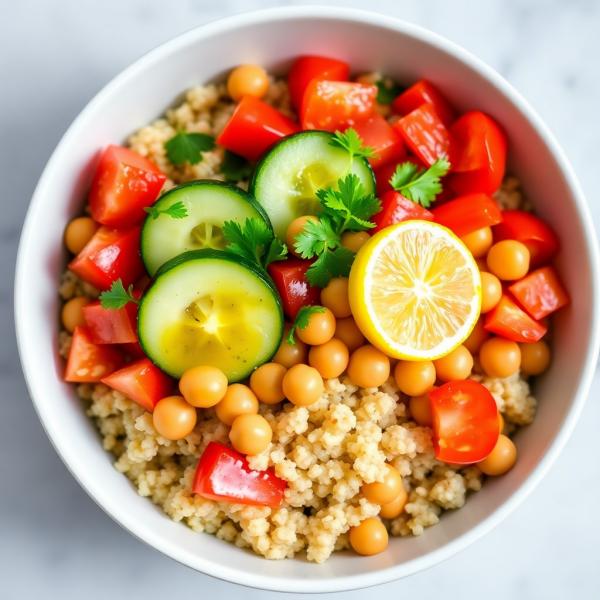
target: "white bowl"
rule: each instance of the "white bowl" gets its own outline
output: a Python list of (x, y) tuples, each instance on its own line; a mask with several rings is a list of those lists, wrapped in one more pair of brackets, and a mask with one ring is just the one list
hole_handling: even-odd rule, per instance
[[(23, 230), (17, 266), (15, 300), (18, 343), (27, 383), (40, 419), (61, 458), (85, 490), (110, 516), (143, 542), (187, 566), (220, 579), (264, 589), (295, 592), (335, 592), (369, 586), (404, 577), (442, 561), (477, 540), (503, 520), (537, 484), (563, 448), (582, 409), (596, 363), (598, 346), (598, 253), (592, 222), (579, 184), (559, 146), (539, 117), (511, 86), (486, 65), (456, 45), (417, 26), (381, 15), (339, 8), (297, 7), (248, 13), (205, 25), (169, 41), (136, 62), (105, 87), (75, 120), (53, 154), (35, 191)], [(283, 75), (295, 56), (306, 53), (338, 57), (349, 61), (355, 73), (377, 70), (406, 83), (425, 77), (434, 82), (457, 108), (485, 110), (501, 122), (510, 137), (510, 169), (520, 177), (539, 214), (555, 228), (564, 244), (557, 265), (572, 296), (572, 304), (555, 319), (554, 363), (548, 373), (535, 384), (540, 408), (535, 422), (515, 435), (520, 460), (509, 474), (486, 483), (482, 491), (469, 497), (465, 508), (444, 514), (440, 523), (416, 538), (393, 538), (384, 553), (368, 558), (338, 552), (320, 566), (301, 558), (271, 562), (207, 534), (200, 534), (172, 521), (148, 499), (137, 496), (128, 479), (113, 468), (113, 458), (103, 450), (92, 421), (87, 418), (73, 386), (62, 381), (64, 364), (58, 353), (58, 282), (66, 260), (62, 239), (65, 224), (81, 210), (99, 150), (109, 143), (124, 141), (127, 136), (165, 111), (188, 88), (223, 76), (236, 64), (254, 62)]]

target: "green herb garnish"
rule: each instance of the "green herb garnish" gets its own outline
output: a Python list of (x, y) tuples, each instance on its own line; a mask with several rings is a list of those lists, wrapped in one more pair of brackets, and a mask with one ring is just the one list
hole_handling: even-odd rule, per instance
[(112, 310), (123, 308), (127, 303), (132, 302), (139, 305), (139, 301), (133, 295), (133, 284), (129, 286), (128, 290), (125, 289), (120, 278), (112, 283), (110, 290), (102, 292), (99, 297), (102, 308)]
[(436, 162), (427, 169), (420, 169), (411, 162), (406, 162), (399, 165), (391, 179), (390, 183), (394, 189), (410, 200), (426, 208), (430, 206), (431, 202), (435, 201), (436, 196), (442, 191), (442, 187), (440, 179), (447, 174), (451, 166), (449, 162), (445, 157), (437, 158)]
[(348, 128), (344, 133), (336, 131), (333, 138), (330, 143), (331, 146), (338, 147), (346, 150), (350, 156), (350, 165), (355, 157), (374, 158), (378, 158), (378, 156), (373, 148), (369, 146), (364, 146), (363, 141), (354, 128)]
[(301, 307), (286, 338), (286, 342), (291, 345), (295, 345), (294, 335), (295, 329), (304, 330), (309, 326), (311, 316), (317, 313), (324, 313), (327, 309), (322, 306), (315, 305), (311, 306), (305, 306)]
[(145, 211), (151, 215), (154, 220), (158, 218), (160, 214), (165, 214), (173, 218), (178, 219), (184, 218), (188, 216), (187, 210), (182, 201), (180, 201), (173, 204), (165, 209), (160, 209), (156, 207), (152, 206), (143, 208)]
[(248, 179), (251, 173), (252, 169), (251, 163), (241, 156), (227, 150), (225, 150), (224, 157), (220, 166), (220, 171), (225, 177), (228, 182), (238, 182)]
[(201, 133), (192, 133), (178, 132), (175, 136), (168, 140), (164, 145), (167, 157), (172, 164), (180, 166), (187, 162), (191, 165), (199, 164), (203, 159), (202, 154), (215, 148), (215, 140), (213, 136)]
[(390, 86), (387, 86), (383, 80), (380, 80), (375, 83), (378, 89), (377, 99), (376, 99), (379, 104), (390, 104), (406, 89), (399, 85), (394, 83)]

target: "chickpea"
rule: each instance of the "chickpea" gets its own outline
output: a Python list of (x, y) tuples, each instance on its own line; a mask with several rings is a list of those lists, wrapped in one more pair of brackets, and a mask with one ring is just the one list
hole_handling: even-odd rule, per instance
[(76, 326), (86, 326), (86, 323), (82, 309), (93, 301), (90, 298), (81, 296), (82, 297), (75, 297), (66, 302), (62, 310), (61, 316), (63, 325), (68, 332), (73, 333)]
[(447, 355), (437, 360), (433, 361), (436, 371), (438, 379), (444, 382), (466, 379), (471, 373), (473, 366), (473, 358), (470, 352), (464, 345), (460, 345)]
[(324, 388), (323, 379), (316, 368), (301, 364), (291, 367), (285, 375), (283, 379), (282, 385), (285, 396), (291, 403), (297, 406), (307, 406), (313, 404), (322, 397)]
[(366, 556), (378, 554), (387, 548), (389, 538), (387, 530), (381, 521), (376, 518), (367, 518), (357, 526), (350, 528), (349, 535), (350, 544), (357, 553)]
[(219, 419), (226, 425), (231, 426), (233, 422), (239, 415), (246, 414), (257, 414), (259, 405), (257, 397), (250, 388), (242, 384), (237, 383), (229, 386), (223, 398), (215, 407), (215, 411)]
[(339, 339), (333, 338), (324, 344), (311, 347), (308, 357), (309, 364), (317, 370), (323, 379), (330, 379), (338, 377), (346, 370), (349, 360), (349, 352), (347, 347)]
[(256, 414), (241, 414), (233, 422), (229, 435), (230, 440), (234, 448), (240, 453), (254, 455), (259, 454), (268, 448), (272, 438), (272, 430), (268, 422), (263, 416)]
[(227, 85), (228, 92), (232, 99), (237, 102), (245, 95), (253, 96), (257, 98), (262, 98), (267, 93), (269, 85), (269, 81), (267, 73), (264, 69), (256, 65), (241, 65), (234, 69), (230, 74), (228, 78)]
[(462, 343), (469, 351), (473, 355), (478, 354), (482, 344), (491, 336), (490, 332), (485, 329), (485, 317), (481, 316), (477, 322), (468, 338)]
[(346, 318), (352, 316), (348, 293), (348, 278), (344, 277), (332, 278), (327, 286), (321, 290), (321, 304), (330, 310), (336, 318)]
[(503, 416), (502, 413), (498, 412), (499, 430), (500, 433), (502, 433), (504, 429), (505, 425), (505, 421)]
[[(430, 399), (428, 394), (424, 394), (419, 396), (411, 397), (409, 401), (409, 410), (412, 418), (418, 425), (430, 427), (433, 425), (433, 418)], [(434, 389), (436, 389), (434, 385)]]
[(398, 471), (392, 466), (386, 463), (387, 471), (383, 482), (363, 483), (361, 490), (362, 494), (370, 503), (383, 505), (387, 504), (395, 500), (398, 496), (403, 488), (402, 479)]
[(99, 224), (89, 217), (80, 217), (72, 220), (67, 226), (65, 230), (65, 244), (70, 252), (74, 254), (79, 254), (91, 239), (99, 228)]
[(476, 464), (484, 474), (491, 476), (501, 475), (509, 471), (515, 464), (517, 457), (517, 453), (515, 445), (507, 436), (500, 434), (496, 445), (489, 456)]
[(250, 388), (261, 402), (268, 404), (276, 404), (283, 401), (285, 397), (282, 384), (287, 370), (283, 365), (273, 362), (264, 364), (256, 369), (252, 374), (250, 378)]
[(294, 332), (293, 336), (295, 344), (289, 344), (286, 340), (292, 325), (287, 322), (284, 326), (284, 335), (278, 350), (272, 359), (272, 361), (281, 365), (288, 369), (298, 364), (306, 364), (308, 353), (308, 345), (298, 338), (296, 331)]
[(504, 378), (509, 377), (519, 370), (521, 362), (521, 351), (517, 343), (501, 337), (492, 337), (481, 345), (479, 356), (481, 366), (488, 376), (495, 378)]
[(334, 337), (342, 341), (347, 347), (350, 353), (352, 353), (364, 344), (365, 338), (352, 317), (349, 317), (337, 320)]
[(481, 313), (482, 315), (492, 310), (499, 302), (502, 296), (502, 285), (498, 278), (494, 275), (484, 271), (481, 275), (482, 296)]
[(397, 498), (391, 502), (383, 505), (381, 507), (379, 515), (382, 518), (388, 519), (392, 519), (396, 518), (402, 514), (406, 505), (408, 499), (408, 495), (405, 489), (402, 487), (400, 492)]
[(474, 258), (480, 258), (485, 256), (491, 247), (493, 242), (493, 237), (491, 227), (484, 227), (460, 238), (471, 252)]
[(185, 372), (181, 378), (179, 384), (179, 390), (189, 404), (195, 407), (202, 408), (208, 408), (214, 406), (222, 400), (227, 391), (228, 382), (224, 373), (215, 367), (205, 365), (194, 367)]
[(292, 221), (288, 227), (285, 238), (286, 244), (290, 252), (296, 256), (301, 256), (296, 251), (294, 247), (296, 243), (295, 238), (304, 230), (305, 226), (308, 221), (319, 222), (316, 216), (301, 216)]
[(435, 383), (436, 379), (436, 371), (433, 362), (429, 361), (423, 361), (419, 362), (413, 361), (405, 361), (401, 360), (396, 365), (394, 372), (395, 381), (398, 386), (400, 391), (410, 396), (419, 396), (430, 391)]
[(296, 328), (296, 333), (300, 340), (310, 345), (318, 345), (323, 344), (330, 340), (334, 335), (336, 322), (333, 313), (326, 307), (324, 312), (316, 312), (311, 315), (309, 325), (303, 329)]
[(170, 396), (160, 400), (154, 408), (153, 415), (153, 425), (157, 432), (163, 437), (170, 440), (177, 440), (182, 439), (191, 433), (196, 425), (197, 417), (196, 409), (192, 406), (181, 396)]
[(371, 237), (367, 232), (351, 232), (347, 231), (342, 234), (341, 239), (341, 246), (350, 250), (356, 254), (362, 247)]
[(364, 345), (356, 350), (350, 357), (347, 372), (350, 379), (358, 386), (362, 388), (373, 388), (381, 385), (386, 382), (390, 374), (390, 362), (388, 357), (378, 349), (371, 345)]
[(521, 352), (521, 370), (524, 374), (531, 375), (538, 375), (547, 370), (551, 360), (551, 352), (549, 347), (543, 340), (531, 343), (525, 343), (519, 344)]
[(530, 253), (527, 247), (522, 243), (515, 240), (503, 240), (493, 245), (490, 249), (487, 256), (487, 264), (490, 272), (497, 276), (501, 280), (515, 280), (520, 279), (526, 275), (529, 269), (530, 261)]

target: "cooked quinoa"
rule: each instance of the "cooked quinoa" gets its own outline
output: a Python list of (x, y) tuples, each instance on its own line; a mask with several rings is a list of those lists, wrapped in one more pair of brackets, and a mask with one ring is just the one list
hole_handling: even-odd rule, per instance
[[(184, 521), (193, 531), (213, 533), (219, 538), (251, 549), (269, 559), (289, 558), (304, 550), (308, 559), (322, 564), (334, 550), (349, 548), (348, 529), (379, 513), (380, 507), (367, 501), (360, 492), (361, 484), (384, 480), (386, 461), (398, 469), (408, 493), (408, 502), (402, 516), (385, 523), (393, 536), (421, 535), (426, 527), (436, 524), (443, 510), (462, 508), (469, 492), (481, 489), (484, 477), (476, 466), (461, 467), (442, 463), (434, 457), (431, 429), (412, 421), (406, 396), (400, 392), (392, 376), (381, 388), (360, 389), (344, 376), (326, 381), (324, 394), (315, 404), (304, 407), (286, 403), (260, 406), (259, 413), (267, 419), (274, 433), (270, 447), (259, 455), (247, 457), (251, 468), (259, 471), (270, 467), (289, 484), (282, 507), (273, 508), (212, 501), (190, 492), (197, 461), (209, 442), (216, 441), (229, 446), (229, 428), (218, 419), (213, 409), (198, 410), (198, 422), (193, 432), (183, 440), (171, 441), (160, 436), (153, 426), (152, 415), (136, 403), (103, 384), (78, 384), (77, 392), (87, 406), (87, 414), (94, 419), (102, 437), (103, 448), (116, 457), (115, 468), (130, 478), (140, 495), (151, 498), (173, 521)], [(155, 162), (167, 176), (163, 192), (183, 182), (201, 178), (224, 179), (219, 172), (223, 149), (205, 152), (201, 163), (174, 167), (165, 156), (164, 143), (179, 130), (219, 135), (235, 108), (223, 84), (193, 87), (186, 95), (182, 104), (131, 136), (127, 143), (133, 150)], [(533, 421), (537, 406), (526, 377), (516, 374), (506, 379), (493, 379), (484, 375), (476, 359), (472, 377), (490, 390), (505, 420), (505, 435)], [(501, 209), (530, 208), (522, 196), (518, 179), (508, 176), (496, 196)], [(97, 297), (99, 292), (67, 271), (58, 290), (64, 301), (76, 296)], [(285, 82), (272, 79), (265, 101), (294, 119)], [(61, 356), (68, 356), (72, 336), (63, 330), (59, 340)]]

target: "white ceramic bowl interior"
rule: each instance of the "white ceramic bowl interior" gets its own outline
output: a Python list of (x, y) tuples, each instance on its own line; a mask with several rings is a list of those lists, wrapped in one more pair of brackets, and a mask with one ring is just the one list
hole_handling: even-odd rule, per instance
[[(405, 576), (442, 561), (474, 541), (498, 524), (533, 488), (564, 446), (582, 407), (597, 358), (598, 312), (597, 248), (591, 222), (580, 187), (555, 140), (524, 100), (496, 73), (461, 48), (418, 27), (385, 16), (338, 8), (298, 7), (245, 14), (213, 23), (183, 34), (144, 56), (101, 91), (73, 123), (49, 161), (33, 198), (22, 237), (18, 261), (15, 300), (19, 348), (28, 386), (41, 420), (55, 448), (80, 484), (109, 515), (141, 540), (170, 557), (194, 569), (228, 581), (266, 589), (296, 592), (340, 591), (378, 584)], [(574, 291), (571, 304), (555, 321), (554, 363), (549, 372), (535, 384), (540, 408), (535, 423), (516, 434), (519, 459), (514, 469), (504, 477), (488, 481), (482, 491), (469, 497), (466, 508), (446, 513), (439, 524), (416, 538), (393, 538), (386, 552), (367, 558), (337, 552), (322, 566), (300, 559), (271, 562), (207, 534), (200, 534), (172, 521), (148, 499), (137, 496), (128, 479), (113, 468), (113, 458), (102, 450), (96, 429), (86, 415), (72, 385), (62, 382), (64, 363), (57, 353), (59, 300), (56, 289), (67, 258), (61, 241), (66, 222), (81, 212), (100, 149), (113, 142), (123, 142), (132, 132), (159, 116), (190, 87), (224, 77), (230, 68), (241, 63), (258, 63), (274, 73), (284, 74), (295, 56), (309, 53), (336, 57), (349, 61), (355, 73), (377, 70), (405, 83), (426, 77), (461, 111), (478, 108), (494, 116), (506, 129), (510, 142), (510, 169), (519, 176), (538, 213), (555, 228), (564, 244), (557, 265), (568, 288)]]

